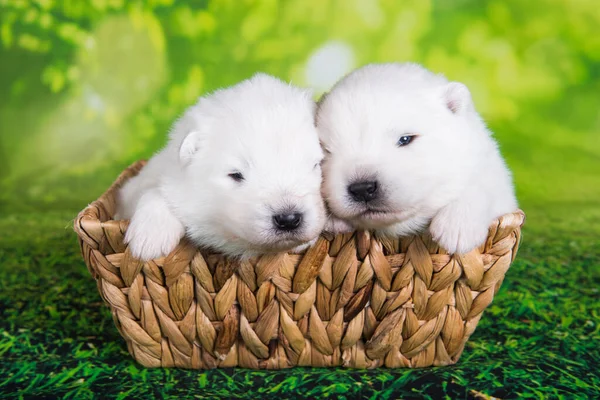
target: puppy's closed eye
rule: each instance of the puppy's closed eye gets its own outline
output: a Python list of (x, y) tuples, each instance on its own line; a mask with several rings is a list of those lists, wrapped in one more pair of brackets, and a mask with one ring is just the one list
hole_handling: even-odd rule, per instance
[(238, 172), (234, 172), (227, 175), (236, 182), (241, 182), (245, 180), (245, 179), (242, 173)]

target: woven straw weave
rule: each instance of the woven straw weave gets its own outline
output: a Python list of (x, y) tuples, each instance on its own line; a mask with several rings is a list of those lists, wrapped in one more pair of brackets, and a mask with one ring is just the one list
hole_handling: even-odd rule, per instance
[(469, 254), (450, 257), (426, 236), (383, 242), (366, 232), (319, 238), (318, 242), (303, 255), (284, 253), (264, 256), (245, 262), (231, 261), (219, 255), (201, 251), (184, 241), (167, 257), (143, 263), (133, 259), (123, 241), (128, 221), (114, 221), (115, 191), (127, 179), (138, 173), (145, 163), (139, 162), (127, 169), (107, 192), (80, 213), (75, 223), (84, 259), (102, 297), (111, 310), (114, 321), (134, 358), (146, 367), (214, 368), (237, 366), (256, 369), (276, 369), (297, 366), (344, 366), (357, 368), (390, 367), (419, 367), (448, 365), (456, 362), (486, 307), (491, 303), (517, 251), (524, 214), (520, 211), (501, 217), (491, 225), (486, 243)]

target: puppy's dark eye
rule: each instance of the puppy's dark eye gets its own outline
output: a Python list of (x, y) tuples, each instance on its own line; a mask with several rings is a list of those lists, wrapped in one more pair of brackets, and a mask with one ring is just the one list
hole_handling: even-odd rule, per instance
[(235, 172), (233, 173), (228, 174), (228, 176), (232, 179), (237, 182), (240, 182), (244, 180), (245, 179), (241, 172)]
[(406, 135), (401, 137), (400, 137), (397, 142), (397, 146), (400, 147), (405, 146), (411, 143), (415, 136), (416, 135)]

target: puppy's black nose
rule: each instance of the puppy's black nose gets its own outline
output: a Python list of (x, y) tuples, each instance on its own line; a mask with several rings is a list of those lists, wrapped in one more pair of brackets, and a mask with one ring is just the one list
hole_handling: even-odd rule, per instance
[(366, 202), (374, 200), (378, 194), (378, 186), (379, 186), (377, 181), (363, 181), (350, 184), (347, 188), (348, 192), (356, 202)]
[(276, 228), (283, 231), (291, 231), (297, 229), (301, 224), (303, 215), (300, 213), (290, 213), (288, 214), (281, 214), (273, 216), (273, 221)]

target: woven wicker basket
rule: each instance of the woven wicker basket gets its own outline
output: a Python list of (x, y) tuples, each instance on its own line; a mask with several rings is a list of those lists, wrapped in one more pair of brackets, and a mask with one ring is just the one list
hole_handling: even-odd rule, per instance
[(491, 225), (486, 244), (463, 256), (449, 256), (426, 236), (382, 242), (365, 232), (321, 238), (303, 255), (281, 253), (239, 263), (198, 249), (184, 241), (167, 257), (143, 263), (133, 259), (123, 241), (128, 222), (111, 220), (115, 210), (115, 191), (124, 181), (138, 173), (145, 163), (139, 162), (126, 169), (107, 192), (81, 212), (75, 222), (83, 257), (103, 299), (110, 308), (116, 325), (133, 357), (142, 365), (150, 367), (212, 368), (237, 366), (256, 369), (276, 369), (297, 366), (344, 366), (357, 368), (442, 366), (456, 363), (485, 308), (491, 303), (517, 251), (524, 214), (520, 211), (501, 217)]

